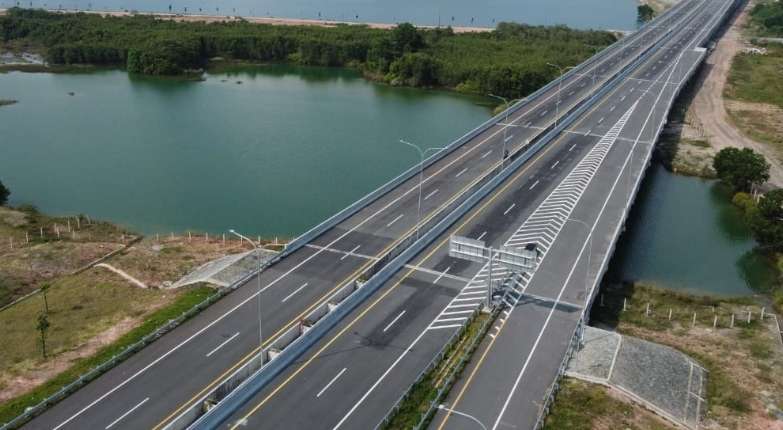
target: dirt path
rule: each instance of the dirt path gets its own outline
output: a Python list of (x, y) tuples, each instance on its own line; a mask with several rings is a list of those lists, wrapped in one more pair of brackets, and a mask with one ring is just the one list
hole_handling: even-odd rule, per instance
[(700, 85), (686, 115), (686, 122), (691, 125), (684, 130), (684, 137), (706, 137), (715, 152), (730, 146), (750, 148), (764, 155), (771, 166), (769, 183), (777, 187), (783, 187), (783, 167), (772, 149), (764, 144), (755, 141), (742, 134), (731, 122), (726, 111), (726, 103), (723, 96), (731, 64), (733, 58), (745, 45), (740, 33), (746, 21), (748, 12), (754, 2), (747, 3), (705, 62), (703, 69), (699, 76)]

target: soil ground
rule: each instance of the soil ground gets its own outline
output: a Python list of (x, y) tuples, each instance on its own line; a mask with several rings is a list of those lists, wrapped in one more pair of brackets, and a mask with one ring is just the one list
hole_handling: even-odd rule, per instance
[(544, 430), (613, 430), (617, 429), (650, 430), (678, 429), (662, 418), (630, 401), (624, 394), (617, 390), (597, 384), (593, 384), (570, 378), (565, 378), (551, 413), (544, 425)]
[[(49, 9), (49, 12), (74, 13), (76, 12), (98, 14), (104, 16), (113, 16), (148, 15), (160, 19), (189, 22), (229, 22), (243, 20), (251, 23), (292, 26), (307, 26), (334, 27), (340, 25), (364, 25), (371, 28), (384, 29), (395, 29), (395, 24), (349, 21), (321, 20), (274, 17), (223, 16), (219, 15), (196, 14), (157, 13), (129, 11), (107, 11), (65, 10)], [(492, 32), (494, 28), (482, 27), (459, 27), (452, 27), (454, 33)], [(5, 9), (0, 9), (0, 15), (5, 14)], [(420, 28), (435, 28), (432, 26), (420, 26)], [(665, 2), (673, 0), (654, 0), (658, 2)]]
[[(154, 312), (171, 305), (199, 286), (174, 290), (165, 288), (205, 262), (230, 254), (246, 251), (249, 244), (214, 235), (154, 236), (131, 242), (135, 236), (113, 225), (80, 217), (49, 217), (29, 208), (21, 211), (0, 206), (0, 304), (8, 307), (0, 311), (0, 340), (15, 348), (0, 348), (0, 403), (30, 390), (65, 370), (78, 360), (90, 356), (141, 325)], [(97, 259), (117, 250), (123, 250), (104, 261), (139, 280), (151, 288), (141, 288), (106, 268), (96, 267), (80, 270)], [(37, 318), (47, 304), (50, 327), (47, 333), (47, 358), (43, 359)], [(36, 291), (43, 285), (49, 285), (45, 301), (42, 293)], [(28, 298), (9, 304), (28, 294)]]
[[(614, 330), (623, 334), (670, 346), (689, 355), (698, 361), (709, 371), (706, 396), (709, 406), (700, 428), (709, 429), (736, 429), (783, 430), (783, 344), (771, 318), (767, 317), (764, 323), (759, 322), (759, 309), (752, 297), (739, 299), (702, 297), (636, 284), (603, 286), (603, 300), (595, 305), (591, 317), (591, 324)], [(627, 429), (650, 430), (678, 428), (613, 389), (567, 378), (557, 396), (545, 426), (548, 430), (571, 429)], [(730, 314), (747, 315), (747, 309), (754, 313), (750, 325), (737, 317), (732, 329)], [(712, 325), (714, 316), (718, 316), (717, 328)], [(693, 313), (698, 317), (693, 325)], [(673, 314), (669, 320), (669, 308)]]
[[(712, 158), (720, 150), (729, 146), (750, 148), (764, 155), (771, 165), (769, 185), (783, 188), (783, 149), (770, 144), (777, 140), (783, 141), (783, 109), (769, 104), (725, 99), (734, 95), (729, 80), (734, 59), (744, 48), (752, 46), (743, 35), (748, 19), (748, 12), (756, 2), (752, 1), (745, 4), (743, 9), (734, 19), (705, 62), (693, 85), (682, 96), (687, 107), (683, 115), (673, 120), (666, 133), (674, 142), (676, 152), (670, 167), (682, 172), (710, 177)], [(690, 141), (706, 142), (701, 148), (694, 148)]]
[[(753, 298), (738, 299), (699, 297), (642, 285), (625, 284), (603, 287), (604, 307), (597, 306), (591, 316), (593, 324), (612, 328), (623, 334), (670, 346), (689, 355), (698, 361), (709, 371), (707, 393), (708, 409), (701, 428), (714, 429), (742, 429), (746, 428), (778, 430), (783, 429), (783, 343), (773, 319), (767, 317), (764, 323), (759, 322), (760, 309)], [(750, 324), (745, 323), (748, 309), (754, 315)], [(732, 312), (736, 315), (734, 327), (730, 327)], [(713, 328), (713, 319), (718, 316), (718, 326)], [(672, 308), (672, 319), (668, 318), (668, 310)], [(692, 318), (694, 312), (697, 316), (695, 326)], [(648, 303), (650, 308), (649, 316), (646, 311)], [(626, 308), (622, 312), (624, 298)]]

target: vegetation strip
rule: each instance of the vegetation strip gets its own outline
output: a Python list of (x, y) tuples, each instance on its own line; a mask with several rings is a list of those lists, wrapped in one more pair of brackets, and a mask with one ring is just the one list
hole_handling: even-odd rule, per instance
[(384, 429), (402, 429), (425, 428), (434, 415), (438, 405), (448, 394), (454, 383), (468, 362), (499, 314), (499, 310), (495, 310), (490, 314), (479, 312), (464, 326), (456, 340), (445, 346), (445, 353), (441, 354), (439, 361), (430, 365), (430, 370), (426, 371), (409, 389), (397, 404), (395, 408), (385, 420)]
[[(603, 298), (592, 308), (591, 321), (597, 325), (615, 328), (618, 333), (669, 346), (694, 358), (708, 370), (706, 397), (708, 408), (703, 426), (710, 428), (732, 428), (750, 425), (754, 428), (770, 428), (778, 416), (783, 416), (783, 379), (781, 372), (780, 345), (770, 317), (760, 322), (760, 306), (754, 297), (730, 298), (692, 295), (637, 283), (604, 286), (601, 291)], [(651, 415), (625, 403), (610, 399), (614, 391), (567, 380), (556, 401), (546, 422), (545, 429), (624, 428), (629, 421), (635, 423), (630, 427), (644, 429), (672, 428)], [(624, 404), (621, 415), (611, 408), (603, 408), (601, 403)], [(750, 324), (746, 320), (748, 309), (752, 312)], [(612, 423), (611, 427), (603, 427), (600, 423)], [(732, 362), (731, 369), (724, 365)], [(736, 316), (732, 325), (732, 314)]]
[(55, 403), (117, 365), (145, 346), (157, 339), (183, 322), (191, 318), (223, 296), (223, 290), (217, 293), (210, 287), (201, 287), (190, 290), (171, 305), (157, 311), (148, 317), (142, 324), (123, 336), (115, 342), (103, 348), (93, 356), (79, 360), (67, 370), (34, 389), (30, 392), (6, 402), (0, 405), (0, 423), (5, 423), (10, 428), (17, 428)]
[(575, 30), (562, 26), (530, 26), (501, 22), (492, 33), (454, 33), (451, 28), (424, 30), (403, 23), (391, 31), (359, 26), (338, 26), (334, 28), (254, 24), (244, 21), (207, 23), (160, 20), (149, 16), (109, 17), (80, 13), (57, 14), (43, 11), (11, 8), (5, 16), (0, 16), (0, 33), (7, 46), (25, 46), (43, 53), (50, 65), (89, 65), (123, 67), (132, 73), (151, 75), (180, 75), (201, 70), (213, 60), (260, 62), (279, 62), (313, 66), (351, 67), (362, 71), (368, 78), (393, 84), (423, 87), (445, 87), (471, 93), (491, 93), (510, 98), (523, 97), (557, 77), (558, 71), (546, 63), (579, 64), (602, 48), (616, 41), (615, 36), (608, 32)]

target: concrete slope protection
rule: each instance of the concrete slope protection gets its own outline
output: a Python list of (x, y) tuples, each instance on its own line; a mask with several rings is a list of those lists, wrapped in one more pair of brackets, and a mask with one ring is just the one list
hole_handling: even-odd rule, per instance
[[(703, 53), (693, 49), (714, 24), (720, 21), (730, 1), (683, 1), (675, 31), (657, 52), (569, 128), (420, 255), (302, 357), (223, 424), (228, 428), (372, 428), (378, 425), (395, 402), (483, 300), (488, 268), (448, 257), (446, 244), (451, 233), (481, 239), (494, 246), (537, 241), (547, 251), (541, 267), (531, 277), (515, 279), (517, 293), (506, 298), (513, 301), (487, 339), (507, 346), (492, 365), (478, 366), (493, 378), (475, 390), (476, 406), (484, 409), (483, 421), (492, 426), (495, 420), (521, 428), (533, 427), (539, 414), (539, 405), (556, 373), (588, 298), (587, 279), (594, 281), (606, 259), (606, 249), (616, 236), (617, 219), (606, 215), (624, 209), (647, 162), (659, 125), (664, 121), (670, 101)], [(527, 360), (526, 374), (540, 383), (521, 385), (515, 379)], [(564, 329), (540, 341), (543, 330), (548, 332), (559, 320)], [(476, 425), (450, 418), (448, 426)], [(454, 391), (456, 396), (464, 386), (474, 386), (477, 376)], [(526, 357), (532, 353), (536, 358), (533, 365)]]
[[(511, 425), (521, 428), (533, 428), (541, 424), (564, 363), (563, 358), (568, 356), (577, 343), (575, 338), (595, 296), (595, 291), (605, 270), (651, 156), (653, 147), (675, 97), (704, 57), (705, 51), (701, 48), (737, 2), (726, 0), (703, 2), (701, 17), (685, 28), (679, 41), (671, 47), (669, 55), (670, 69), (642, 77), (655, 80), (631, 120), (633, 127), (625, 137), (631, 139), (627, 145), (616, 146), (596, 180), (571, 216), (576, 221), (568, 224), (526, 287), (526, 297), (510, 309), (506, 319), (498, 324), (495, 336), (488, 340), (446, 402), (457, 410), (474, 415), (489, 428), (496, 429)], [(439, 412), (430, 427), (438, 429), (455, 429), (468, 428), (468, 424), (456, 416)], [(583, 305), (581, 311), (568, 311), (557, 304), (575, 301)], [(540, 296), (545, 300), (532, 300)]]
[[(353, 208), (343, 217), (300, 240), (300, 245), (289, 248), (281, 259), (211, 307), (34, 419), (27, 426), (32, 428), (112, 428), (152, 428), (161, 426), (258, 351), (261, 335), (266, 346), (285, 330), (298, 323), (302, 316), (328, 299), (330, 293), (358, 278), (363, 271), (415, 232), (418, 221), (418, 175), (411, 175), (389, 189)], [(626, 65), (649, 44), (666, 31), (665, 27), (648, 26), (638, 34), (603, 51), (580, 68), (578, 73), (567, 74), (561, 85), (551, 85), (513, 108), (506, 119), (504, 114), (429, 163), (423, 173), (421, 225), (441, 216), (470, 189), (472, 184), (499, 168), (504, 147), (511, 152), (522, 150), (530, 140), (553, 125), (556, 113), (562, 114), (591, 94), (609, 76)], [(665, 19), (675, 19), (672, 12)]]

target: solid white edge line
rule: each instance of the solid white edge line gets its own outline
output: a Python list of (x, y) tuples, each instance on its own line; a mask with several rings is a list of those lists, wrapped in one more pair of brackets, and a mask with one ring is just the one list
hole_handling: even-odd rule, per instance
[[(115, 386), (56, 426), (51, 430), (58, 430), (86, 411), (94, 406), (158, 363), (163, 360), (183, 346), (191, 341), (232, 313), (252, 300), (259, 294), (265, 291), (321, 253), (378, 215), (391, 207), (419, 187), (413, 186), (371, 215), (367, 217), (351, 229), (347, 231), (326, 246), (305, 259), (268, 284), (260, 291), (256, 292), (206, 325), (126, 379)], [(425, 178), (423, 182), (427, 182), (438, 175), (488, 141), (501, 132), (502, 128), (493, 133), (475, 146), (467, 150), (431, 175)], [(520, 120), (540, 107), (556, 95), (552, 94), (534, 105), (511, 121), (512, 124)], [(600, 60), (589, 68), (586, 72), (593, 70), (608, 61), (612, 56), (622, 54), (622, 48), (619, 52), (607, 58)], [(580, 81), (577, 79), (567, 84), (566, 88)]]
[[(491, 430), (496, 430), (510, 402), (518, 387), (521, 380), (544, 333), (550, 322), (556, 308), (561, 299), (574, 272), (587, 246), (589, 240), (585, 240), (575, 261), (558, 295), (556, 300), (549, 313), (516, 379)], [(622, 172), (624, 171), (634, 152), (636, 143), (631, 148), (620, 171), (621, 173), (616, 178), (588, 235), (587, 239), (591, 237), (622, 176)], [(636, 140), (638, 142), (651, 117), (655, 111), (659, 100), (667, 86), (663, 84), (656, 100), (649, 111), (648, 117), (642, 126)], [(676, 68), (684, 50), (673, 65), (668, 81)], [(649, 87), (640, 97), (636, 103), (649, 92)]]

